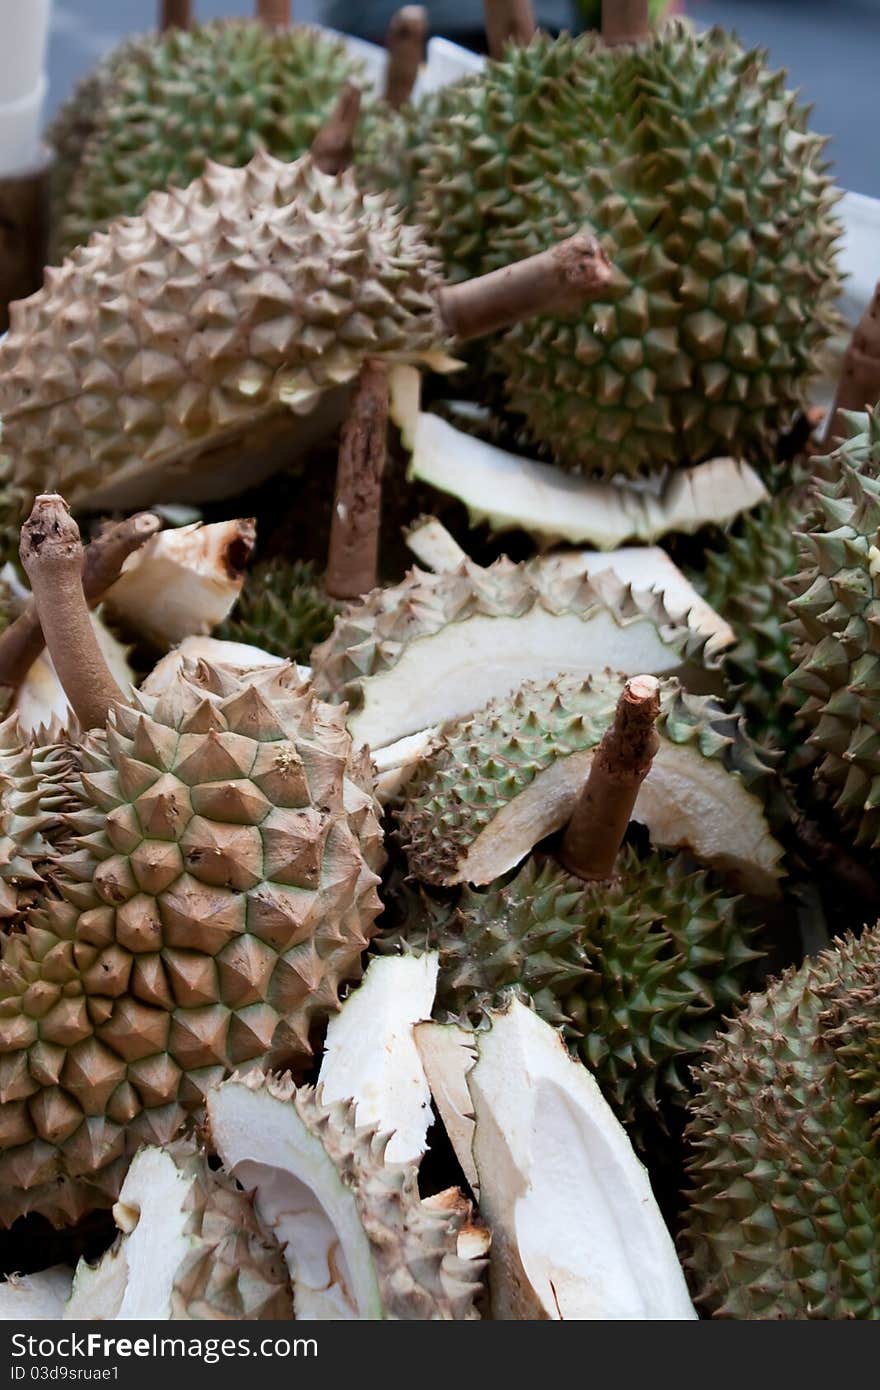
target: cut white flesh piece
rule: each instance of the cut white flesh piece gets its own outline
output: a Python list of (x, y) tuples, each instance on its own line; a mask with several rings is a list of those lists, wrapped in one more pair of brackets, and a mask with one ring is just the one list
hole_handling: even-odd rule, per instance
[(379, 801), (384, 805), (397, 796), (424, 759), (437, 732), (436, 726), (400, 740), (377, 751), (373, 756), (373, 763), (376, 773), (375, 793)]
[(650, 590), (662, 596), (666, 608), (673, 619), (684, 621), (708, 638), (707, 655), (711, 655), (734, 643), (735, 635), (729, 623), (709, 605), (660, 546), (634, 546), (621, 548), (610, 553), (584, 550), (554, 554), (536, 559), (533, 564), (555, 577), (584, 572), (592, 576), (609, 569), (624, 583), (639, 591)]
[(472, 1151), (480, 1185), (482, 1212), (494, 1233), (489, 1276), (493, 1318), (544, 1318), (556, 1320), (688, 1320), (696, 1318), (674, 1247), (655, 1201), (647, 1174), (591, 1074), (568, 1054), (557, 1032), (519, 1001), (512, 1001), (507, 1010), (493, 1015), (491, 1028), (474, 1036), (478, 1060), (466, 1077), (475, 1122)]
[(406, 532), (406, 540), (407, 546), (422, 566), (437, 573), (455, 570), (467, 557), (466, 553), (450, 533), (436, 517), (422, 516)]
[(392, 1134), (384, 1154), (389, 1163), (421, 1158), (426, 1149), (427, 1132), (432, 1120), (430, 1091), (413, 1034), (414, 1025), (431, 1017), (436, 990), (439, 956), (433, 952), (421, 956), (373, 957), (360, 985), (349, 995), (340, 1012), (329, 1021), (318, 1083), (324, 1103), (353, 1100), (357, 1125), (376, 1127), (381, 1134)]
[(121, 624), (165, 650), (189, 636), (208, 634), (226, 618), (241, 594), (247, 565), (255, 543), (255, 522), (251, 519), (240, 519), (205, 525), (197, 523), (161, 532), (126, 559), (121, 575), (105, 596), (108, 613)]
[(423, 1203), (418, 1193), (417, 1164), (386, 1163), (383, 1142), (373, 1129), (356, 1126), (352, 1104), (325, 1105), (310, 1088), (296, 1088), (291, 1079), (250, 1073), (232, 1078), (207, 1094), (208, 1116), (213, 1142), (228, 1170), (254, 1195), (255, 1207), (264, 1225), (273, 1230), (284, 1249), (294, 1287), (295, 1314), (299, 1320), (462, 1319), (478, 1317), (474, 1307), (482, 1272), (482, 1262), (459, 1255), (458, 1240), (465, 1235), (465, 1249), (474, 1250), (467, 1237), (472, 1209), (459, 1194), (439, 1206)]
[(125, 1242), (118, 1239), (116, 1244), (107, 1251), (94, 1266), (81, 1259), (77, 1267), (70, 1297), (63, 1314), (65, 1320), (88, 1321), (108, 1321), (117, 1319), (125, 1296), (129, 1275)]
[(389, 412), (390, 418), (400, 431), (403, 447), (409, 451), (413, 449), (417, 422), (420, 414), (422, 373), (419, 368), (410, 364), (401, 363), (392, 367), (389, 372)]
[(692, 533), (709, 524), (725, 526), (741, 513), (767, 499), (766, 488), (748, 464), (729, 458), (714, 459), (694, 467), (673, 470), (660, 489), (656, 484), (594, 482), (570, 475), (550, 464), (520, 457), (455, 428), (441, 417), (422, 412), (418, 417), (409, 475), (463, 501), (472, 525), (486, 523), (494, 533), (523, 529), (545, 546), (562, 541), (611, 550), (629, 541), (651, 542), (670, 532)]
[(66, 1301), (70, 1293), (73, 1272), (65, 1266), (57, 1266), (44, 1271), (27, 1275), (10, 1274), (0, 1286), (0, 1320), (11, 1320), (23, 1322), (61, 1319)]
[[(283, 664), (282, 658), (251, 645), (217, 639), (205, 636), (192, 636), (186, 638), (176, 647), (161, 658), (142, 684), (141, 688), (146, 694), (157, 696), (170, 687), (182, 670), (185, 662), (204, 660), (212, 664), (226, 667), (236, 672), (241, 672)], [(308, 668), (298, 666), (297, 671), (307, 678)]]
[[(71, 728), (72, 711), (49, 654), (45, 649), (33, 664), (18, 690), (13, 707), (24, 733), (36, 733), (41, 727), (48, 728), (55, 722), (56, 731)], [(123, 645), (105, 625), (99, 610), (89, 615), (101, 650), (114, 679), (123, 691), (127, 691), (136, 679), (128, 660), (129, 648)]]
[(473, 1159), (474, 1119), (467, 1077), (476, 1059), (475, 1034), (454, 1024), (444, 1025), (425, 1021), (415, 1027), (414, 1036), (435, 1105), (463, 1172), (475, 1198), (479, 1202), (479, 1177)]

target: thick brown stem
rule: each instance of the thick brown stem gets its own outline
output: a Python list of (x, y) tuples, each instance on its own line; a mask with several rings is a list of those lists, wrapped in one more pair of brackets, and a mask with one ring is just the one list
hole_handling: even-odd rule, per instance
[(389, 400), (387, 368), (379, 362), (368, 361), (361, 370), (350, 411), (341, 434), (326, 583), (328, 595), (339, 599), (355, 598), (372, 590), (378, 582), (378, 548), (381, 513), (382, 478), (386, 459)]
[[(89, 607), (95, 607), (119, 576), (126, 558), (161, 528), (161, 520), (152, 513), (140, 513), (119, 523), (109, 526), (86, 547), (82, 580), (83, 590)], [(35, 603), (31, 600), (21, 613), (0, 636), (0, 688), (15, 692), (46, 645)]]
[(386, 46), (388, 53), (385, 86), (385, 99), (392, 108), (399, 109), (409, 100), (418, 75), (419, 69), (425, 58), (428, 29), (428, 16), (426, 8), (421, 5), (405, 5), (392, 16), (386, 36)]
[(311, 155), (318, 168), (327, 175), (339, 175), (351, 166), (354, 156), (355, 135), (360, 113), (361, 91), (353, 82), (347, 81), (342, 87), (333, 112), (318, 132), (311, 147)]
[(492, 58), (500, 58), (508, 44), (524, 47), (530, 43), (536, 31), (532, 0), (484, 0), (484, 17), (488, 50)]
[(5, 332), (10, 326), (10, 306), (28, 298), (40, 288), (48, 255), (49, 219), (49, 193), (52, 157), (46, 149), (35, 168), (0, 177), (0, 332)]
[(255, 7), (255, 17), (270, 27), (288, 27), (292, 21), (291, 0), (256, 0)]
[(36, 607), (48, 650), (65, 693), (83, 729), (104, 726), (112, 706), (129, 701), (112, 677), (97, 641), (83, 589), (84, 553), (78, 529), (63, 498), (56, 494), (37, 496), (30, 516), (22, 529), (20, 553), (22, 563), (30, 581)]
[(535, 315), (558, 313), (576, 308), (579, 304), (602, 297), (612, 278), (612, 266), (596, 238), (590, 234), (580, 233), (541, 253), (461, 284), (442, 287), (437, 296), (441, 314), (450, 333), (463, 341), (497, 331)]
[(191, 27), (192, 21), (192, 0), (161, 0), (160, 6), (159, 27), (162, 32), (174, 28), (187, 29)]
[(642, 43), (649, 38), (651, 31), (649, 7), (649, 0), (602, 0), (602, 40), (608, 46)]
[(878, 282), (872, 300), (855, 329), (843, 359), (839, 381), (824, 437), (824, 447), (831, 448), (833, 441), (845, 435), (844, 423), (837, 413), (842, 410), (861, 411), (875, 406), (880, 400), (880, 282)]
[(585, 881), (606, 880), (613, 876), (615, 862), (628, 826), (641, 784), (648, 773), (659, 745), (655, 724), (660, 707), (658, 679), (643, 674), (628, 681), (618, 702), (614, 718), (593, 758), (587, 781), (564, 835), (560, 857), (566, 868)]

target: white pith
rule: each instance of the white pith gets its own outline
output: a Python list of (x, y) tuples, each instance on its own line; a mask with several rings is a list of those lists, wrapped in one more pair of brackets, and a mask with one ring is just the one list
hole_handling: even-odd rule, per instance
[(57, 1320), (62, 1318), (64, 1306), (70, 1292), (72, 1277), (71, 1270), (64, 1266), (56, 1266), (44, 1271), (25, 1275), (10, 1275), (0, 1285), (0, 1320), (27, 1322), (32, 1321)]

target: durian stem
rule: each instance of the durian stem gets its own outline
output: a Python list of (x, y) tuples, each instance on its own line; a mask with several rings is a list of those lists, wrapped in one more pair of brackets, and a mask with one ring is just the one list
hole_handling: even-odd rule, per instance
[(174, 28), (187, 29), (191, 27), (192, 21), (192, 5), (191, 0), (161, 0), (160, 7), (159, 28), (162, 32)]
[(628, 826), (641, 784), (648, 773), (659, 745), (655, 724), (660, 709), (659, 682), (654, 676), (642, 675), (628, 681), (619, 699), (613, 720), (593, 757), (588, 778), (563, 837), (560, 859), (568, 870), (584, 881), (608, 880), (613, 876), (614, 866)]
[(286, 27), (290, 25), (292, 17), (291, 6), (291, 0), (256, 0), (255, 9), (255, 17), (270, 27)]
[(596, 238), (589, 233), (579, 233), (538, 254), (463, 283), (441, 287), (437, 296), (440, 313), (451, 335), (464, 341), (508, 327), (534, 315), (559, 313), (575, 309), (582, 303), (602, 297), (611, 282), (612, 266)]
[(83, 729), (102, 728), (113, 705), (130, 703), (113, 678), (97, 642), (83, 588), (84, 553), (78, 528), (63, 498), (56, 494), (37, 496), (30, 516), (22, 529), (20, 553), (22, 564), (30, 580), (37, 612), (48, 649), (61, 684)]
[(646, 41), (651, 34), (649, 0), (602, 0), (602, 40), (608, 47), (626, 44), (636, 44)]
[(388, 54), (385, 83), (385, 99), (392, 108), (399, 109), (409, 100), (418, 75), (419, 69), (425, 58), (428, 29), (428, 16), (426, 8), (421, 5), (406, 5), (395, 12), (391, 19), (386, 36), (386, 46)]
[(828, 422), (824, 438), (824, 446), (830, 449), (834, 441), (845, 434), (844, 422), (837, 412), (847, 410), (860, 411), (872, 408), (880, 401), (880, 282), (878, 282), (872, 300), (853, 332), (851, 340), (844, 356), (833, 405), (828, 417)]
[(531, 0), (484, 0), (484, 18), (488, 50), (492, 58), (501, 58), (509, 43), (523, 48), (530, 43), (537, 29)]
[(389, 408), (389, 390), (387, 370), (383, 363), (368, 361), (362, 366), (349, 414), (342, 430), (338, 460), (326, 582), (328, 596), (341, 599), (357, 598), (375, 588), (378, 580), (378, 551), (381, 510), (382, 477), (385, 465)]
[(360, 115), (361, 91), (353, 82), (347, 81), (342, 87), (333, 112), (318, 132), (311, 146), (311, 155), (316, 165), (323, 173), (334, 176), (342, 173), (351, 166), (354, 156), (355, 135)]
[[(85, 548), (82, 585), (89, 608), (95, 607), (120, 575), (125, 559), (161, 529), (161, 519), (154, 514), (144, 512), (109, 526)], [(31, 600), (0, 637), (0, 688), (14, 694), (45, 646), (42, 628), (35, 603)]]

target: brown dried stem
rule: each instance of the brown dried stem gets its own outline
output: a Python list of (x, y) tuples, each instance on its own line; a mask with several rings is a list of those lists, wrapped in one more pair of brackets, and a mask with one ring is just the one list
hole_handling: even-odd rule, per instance
[[(95, 607), (120, 575), (125, 559), (161, 528), (161, 520), (152, 513), (140, 513), (121, 522), (109, 526), (86, 547), (82, 580), (84, 594), (89, 607)], [(44, 647), (45, 641), (35, 602), (31, 600), (0, 637), (0, 688), (15, 693)]]
[(392, 108), (399, 109), (410, 99), (420, 67), (424, 60), (429, 26), (427, 10), (423, 5), (406, 5), (395, 12), (391, 19), (386, 36), (386, 45), (388, 56), (385, 84), (385, 99)]
[(355, 135), (360, 113), (361, 91), (355, 83), (347, 81), (342, 87), (333, 112), (318, 132), (311, 146), (311, 155), (318, 168), (327, 175), (338, 175), (350, 167), (354, 158)]
[(650, 37), (651, 31), (649, 7), (649, 0), (602, 0), (602, 40), (608, 47), (626, 44), (637, 44), (645, 41)]
[(543, 252), (471, 280), (441, 288), (437, 297), (441, 314), (450, 333), (462, 341), (497, 331), (535, 315), (557, 313), (576, 308), (579, 304), (602, 297), (612, 278), (612, 266), (596, 238), (590, 234), (580, 233)]
[(659, 682), (654, 676), (641, 675), (628, 681), (618, 702), (614, 718), (592, 760), (588, 778), (564, 835), (560, 857), (566, 868), (584, 881), (607, 880), (613, 876), (614, 866), (629, 823), (641, 784), (648, 773), (659, 745), (655, 724), (660, 709)]
[(192, 5), (191, 0), (161, 0), (160, 5), (159, 30), (164, 31), (174, 28), (187, 29), (191, 27), (192, 21)]
[(484, 18), (488, 50), (492, 58), (500, 58), (508, 44), (524, 47), (530, 43), (536, 31), (532, 0), (484, 0)]
[(386, 460), (389, 399), (387, 370), (383, 363), (368, 360), (361, 370), (349, 413), (341, 434), (327, 572), (326, 586), (329, 596), (342, 599), (355, 598), (374, 589), (378, 580), (378, 547), (381, 516), (382, 478)]
[(844, 410), (860, 411), (872, 408), (880, 401), (880, 282), (878, 282), (872, 299), (855, 329), (844, 356), (834, 401), (824, 436), (824, 447), (830, 448), (834, 441), (845, 434), (844, 424), (837, 412)]
[(111, 675), (99, 646), (90, 618), (83, 586), (84, 554), (78, 528), (63, 498), (56, 494), (37, 496), (30, 516), (22, 529), (20, 553), (23, 566), (30, 580), (36, 608), (48, 650), (63, 688), (83, 729), (103, 726), (113, 705), (129, 702)]
[(291, 0), (256, 0), (255, 7), (255, 17), (270, 27), (286, 27), (290, 25), (292, 17), (291, 6)]

